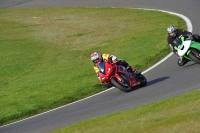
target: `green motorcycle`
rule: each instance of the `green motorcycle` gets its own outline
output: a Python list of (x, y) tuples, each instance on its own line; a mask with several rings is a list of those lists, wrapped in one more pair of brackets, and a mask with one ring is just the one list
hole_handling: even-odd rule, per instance
[[(174, 47), (176, 51), (177, 49), (177, 54), (181, 57), (185, 58), (187, 62), (188, 61), (194, 61), (199, 64), (200, 64), (200, 43), (198, 42), (192, 41), (194, 40), (188, 39), (188, 36), (190, 35), (186, 35), (184, 36), (180, 36), (180, 37), (175, 39), (174, 42), (175, 46)], [(181, 63), (180, 63), (179, 59), (178, 61), (178, 65), (181, 66), (185, 65)]]

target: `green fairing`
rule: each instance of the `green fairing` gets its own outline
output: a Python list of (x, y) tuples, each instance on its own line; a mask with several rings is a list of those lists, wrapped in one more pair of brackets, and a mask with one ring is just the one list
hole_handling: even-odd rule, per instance
[[(200, 50), (200, 43), (193, 41), (192, 40), (190, 47), (190, 48), (194, 48)], [(187, 52), (184, 57), (188, 59), (188, 60), (192, 60), (187, 56), (186, 55), (188, 55), (191, 51), (192, 50), (188, 50)]]
[(182, 35), (181, 38), (182, 42), (184, 42), (184, 37)]
[[(200, 50), (200, 43), (193, 41), (191, 41), (191, 43), (190, 48), (193, 48)], [(189, 49), (185, 55), (183, 56), (189, 60), (193, 60), (188, 57), (188, 54), (192, 51)], [(183, 46), (183, 44), (181, 44), (181, 45), (177, 47), (176, 45), (174, 48), (176, 50), (181, 49)], [(183, 43), (184, 40), (184, 37), (183, 36), (180, 37)]]
[(191, 46), (189, 47), (194, 48), (200, 50), (200, 43), (193, 41), (191, 42)]
[(183, 47), (183, 45), (178, 46), (178, 49), (182, 49)]
[[(181, 45), (177, 47), (178, 46), (174, 46), (174, 48), (175, 50), (182, 49), (183, 45), (182, 43)], [(181, 38), (182, 42), (184, 42), (184, 37), (183, 36), (179, 37)]]
[(186, 54), (187, 55), (192, 51), (190, 50), (188, 50)]
[[(192, 59), (185, 55), (183, 57), (189, 60), (193, 60)], [(187, 52), (187, 56), (189, 53), (190, 52)]]
[(175, 46), (174, 49), (177, 50), (179, 49)]

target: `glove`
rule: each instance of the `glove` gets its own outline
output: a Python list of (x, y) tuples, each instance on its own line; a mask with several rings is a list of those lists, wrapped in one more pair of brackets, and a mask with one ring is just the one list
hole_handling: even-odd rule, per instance
[(192, 40), (193, 38), (192, 34), (191, 33), (188, 37), (188, 40)]
[(192, 40), (193, 39), (192, 34), (187, 34), (183, 36), (187, 37), (186, 38), (186, 40)]
[(196, 41), (200, 39), (200, 35), (197, 33), (198, 34), (194, 34), (193, 37), (194, 41)]
[(112, 61), (116, 61), (117, 59), (117, 57), (113, 55), (110, 55), (110, 59), (111, 57)]

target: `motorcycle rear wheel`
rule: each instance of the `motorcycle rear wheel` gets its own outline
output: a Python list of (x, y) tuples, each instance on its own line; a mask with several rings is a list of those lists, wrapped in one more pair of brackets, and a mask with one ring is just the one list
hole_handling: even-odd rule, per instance
[(138, 86), (143, 87), (147, 85), (147, 80), (144, 75), (140, 74), (141, 75), (137, 75), (136, 78), (137, 81), (140, 81), (140, 85)]
[(132, 89), (126, 86), (123, 86), (122, 84), (117, 81), (117, 79), (113, 78), (112, 77), (111, 82), (115, 87), (124, 92), (130, 92), (131, 90)]

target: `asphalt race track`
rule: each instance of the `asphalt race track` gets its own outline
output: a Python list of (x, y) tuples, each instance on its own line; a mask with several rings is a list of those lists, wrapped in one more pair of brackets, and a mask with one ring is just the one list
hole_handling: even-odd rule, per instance
[[(129, 93), (122, 92), (117, 89), (111, 89), (102, 93), (74, 103), (62, 107), (27, 119), (14, 123), (4, 126), (0, 127), (0, 133), (41, 133), (76, 123), (84, 120), (103, 115), (111, 113), (125, 110), (133, 108), (141, 105), (160, 100), (166, 98), (176, 96), (190, 91), (200, 89), (200, 83), (199, 81), (200, 77), (200, 65), (191, 62), (182, 67), (177, 66), (177, 55), (172, 55), (165, 61), (156, 67), (143, 74), (148, 78), (148, 86), (134, 91)], [(199, 14), (200, 10), (200, 0), (132, 0), (66, 0), (0, 0), (0, 8), (4, 8), (41, 7), (55, 7), (64, 6), (68, 7), (77, 6), (98, 7), (102, 6), (111, 7), (144, 8), (153, 9), (164, 10), (177, 13), (182, 14), (189, 18), (192, 23), (193, 29), (193, 33), (200, 33), (200, 18)]]

